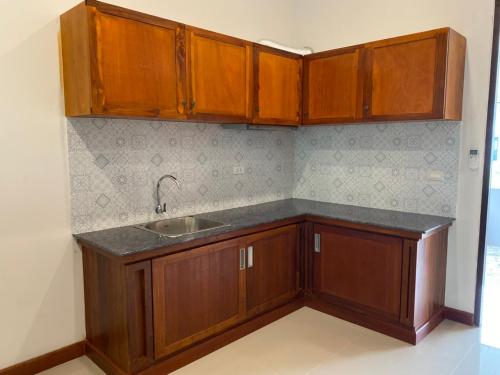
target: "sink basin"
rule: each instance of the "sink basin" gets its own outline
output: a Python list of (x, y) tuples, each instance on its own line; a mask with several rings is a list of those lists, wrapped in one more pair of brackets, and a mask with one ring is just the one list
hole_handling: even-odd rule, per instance
[(223, 223), (206, 219), (190, 216), (185, 217), (162, 220), (140, 225), (137, 226), (137, 228), (151, 232), (152, 232), (162, 237), (178, 237), (184, 235), (196, 233), (212, 229), (223, 227), (228, 225)]

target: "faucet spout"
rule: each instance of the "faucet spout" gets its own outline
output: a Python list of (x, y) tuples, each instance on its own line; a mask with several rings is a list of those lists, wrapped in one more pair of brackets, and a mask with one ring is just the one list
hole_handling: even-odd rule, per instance
[(155, 211), (158, 214), (165, 213), (166, 211), (166, 203), (161, 204), (160, 197), (160, 188), (161, 182), (165, 179), (170, 179), (175, 182), (176, 185), (179, 190), (181, 189), (181, 186), (177, 178), (169, 174), (166, 174), (159, 178), (158, 183), (157, 181), (156, 191), (157, 205)]

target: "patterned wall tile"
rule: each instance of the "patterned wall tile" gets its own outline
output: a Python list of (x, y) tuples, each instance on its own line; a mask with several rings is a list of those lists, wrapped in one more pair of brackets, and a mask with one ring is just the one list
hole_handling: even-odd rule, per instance
[(456, 205), (459, 143), (459, 123), (439, 122), (420, 123), (353, 125), (330, 127), (315, 127), (301, 128), (296, 136), (295, 157), (294, 155), (295, 169), (294, 197), (354, 205), (448, 216), (454, 216)]
[[(459, 123), (422, 123), (359, 125), (302, 128), (297, 131), (282, 130), (272, 131), (248, 131), (225, 129), (217, 125), (207, 124), (97, 119), (70, 119), (68, 123), (68, 131), (73, 229), (77, 233), (171, 217), (223, 209), (292, 197), (397, 210), (454, 216), (456, 204), (459, 142)], [(158, 178), (167, 173), (177, 176), (183, 185), (180, 191), (166, 180), (161, 189), (162, 201), (167, 202), (167, 215), (155, 214), (155, 185)], [(234, 166), (244, 167), (244, 175), (233, 175)], [(434, 178), (435, 174), (443, 176), (439, 181)]]
[[(68, 133), (73, 229), (77, 233), (171, 217), (217, 210), (290, 197), (293, 190), (293, 172), (294, 132), (286, 130), (267, 132), (223, 129), (219, 125), (99, 119), (70, 119), (68, 123)], [(167, 204), (167, 215), (155, 214), (155, 184), (160, 176), (167, 173), (178, 177), (183, 187), (180, 191), (166, 180), (161, 191), (162, 198)], [(233, 175), (233, 166), (242, 166), (245, 172), (241, 175)]]

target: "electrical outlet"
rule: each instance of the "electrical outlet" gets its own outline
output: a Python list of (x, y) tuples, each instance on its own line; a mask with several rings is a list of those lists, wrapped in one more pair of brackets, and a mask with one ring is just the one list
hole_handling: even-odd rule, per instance
[(233, 169), (233, 174), (236, 175), (240, 175), (244, 174), (244, 167), (242, 166), (234, 166)]
[(427, 174), (427, 179), (433, 181), (443, 181), (444, 177), (444, 172), (441, 170), (429, 170)]

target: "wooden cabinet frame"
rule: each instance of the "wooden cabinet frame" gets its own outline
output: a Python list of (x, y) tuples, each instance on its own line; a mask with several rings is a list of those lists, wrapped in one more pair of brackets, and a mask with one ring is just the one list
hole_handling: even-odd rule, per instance
[[(62, 52), (66, 116), (87, 117), (115, 117), (178, 120), (190, 120), (221, 123), (249, 123), (268, 125), (310, 125), (379, 122), (377, 121), (461, 120), (466, 43), (465, 38), (450, 28), (444, 28), (327, 51), (311, 54), (304, 57), (240, 39), (92, 0), (87, 0), (61, 16)], [(99, 58), (99, 38), (95, 21), (99, 15), (110, 15), (142, 24), (160, 27), (175, 33), (175, 81), (175, 89), (177, 106), (169, 105), (169, 109), (161, 108), (161, 100), (155, 105), (141, 103), (141, 97), (134, 103), (107, 103), (106, 90)], [(373, 70), (374, 54), (380, 49), (406, 45), (425, 40), (436, 40), (434, 74), (432, 81), (425, 74), (421, 83), (417, 78), (411, 82), (410, 91), (415, 95), (404, 97), (397, 93), (405, 88), (398, 88), (397, 92), (386, 92), (388, 103), (400, 101), (400, 106), (395, 108), (393, 113), (374, 113)], [(297, 117), (262, 116), (258, 109), (266, 104), (259, 102), (259, 70), (258, 55), (260, 50), (295, 59), (299, 62), (301, 78), (292, 90), (296, 90), (300, 101)], [(217, 88), (217, 80), (224, 84), (223, 73), (218, 77), (211, 77), (209, 73), (196, 71), (192, 41), (196, 37), (204, 37), (217, 43), (245, 48), (245, 69), (234, 76), (225, 83), (231, 95), (220, 93), (216, 100), (201, 109), (199, 104), (206, 98), (210, 99), (215, 89), (202, 85), (198, 93), (195, 85), (198, 75)], [(315, 116), (311, 111), (310, 99), (313, 85), (309, 78), (309, 69), (313, 61), (355, 53), (358, 60), (351, 65), (358, 70), (355, 82), (343, 74), (334, 80), (339, 80), (338, 97), (347, 90), (353, 92), (355, 103), (335, 103), (332, 113)], [(432, 91), (432, 107), (414, 114), (403, 106), (410, 101), (426, 101)], [(145, 92), (143, 102), (151, 101), (151, 92), (164, 93), (156, 82), (141, 87)], [(316, 101), (326, 100), (326, 106), (333, 104), (319, 92)], [(165, 76), (164, 66), (151, 64), (151, 69), (158, 69)], [(229, 52), (226, 63), (240, 59)], [(235, 97), (244, 101), (243, 106), (235, 105)], [(400, 56), (388, 60), (396, 63)], [(217, 57), (217, 52), (206, 61)], [(414, 68), (413, 73), (419, 73), (418, 68)], [(290, 104), (286, 102), (280, 104), (285, 107)], [(134, 92), (133, 87), (127, 88)]]
[[(303, 100), (303, 119), (302, 123), (306, 125), (327, 124), (361, 122), (363, 118), (363, 103), (364, 83), (365, 79), (364, 70), (365, 51), (362, 45), (349, 47), (334, 50), (316, 53), (304, 56), (304, 64), (303, 85), (304, 89)], [(330, 115), (330, 116), (315, 117), (311, 115), (311, 95), (310, 93), (312, 89), (310, 79), (310, 75), (311, 63), (315, 61), (335, 57), (343, 56), (344, 55), (354, 55), (357, 59), (355, 70), (357, 71), (356, 78), (356, 84), (350, 88), (354, 91), (355, 101), (354, 108), (349, 115), (341, 116)]]
[[(302, 56), (296, 54), (262, 45), (254, 44), (253, 51), (253, 79), (254, 83), (253, 88), (253, 96), (254, 100), (253, 111), (253, 123), (258, 124), (292, 125), (298, 125), (302, 123), (302, 105), (303, 101), (302, 97), (303, 93), (303, 78), (302, 74), (303, 70), (303, 60)], [(297, 102), (294, 110), (296, 113), (295, 119), (286, 118), (275, 116), (274, 117), (262, 115), (262, 109), (266, 104), (260, 102), (260, 98), (259, 94), (261, 89), (260, 84), (260, 65), (259, 58), (260, 53), (267, 53), (289, 59), (297, 62), (298, 67), (296, 87)]]
[[(187, 111), (189, 119), (199, 120), (213, 122), (251, 122), (252, 114), (253, 99), (252, 92), (253, 79), (252, 62), (252, 43), (248, 42), (244, 40), (190, 26), (186, 26), (186, 55), (187, 77), (186, 75), (188, 99), (187, 101), (188, 109)], [(213, 111), (199, 109), (199, 101), (198, 94), (195, 89), (195, 81), (197, 78), (195, 67), (196, 61), (194, 61), (193, 40), (196, 37), (205, 38), (224, 45), (234, 46), (243, 48), (245, 52), (245, 86), (241, 94), (244, 98), (245, 103), (242, 114), (236, 114), (219, 110)]]
[[(324, 218), (308, 215), (302, 215), (293, 218), (227, 233), (155, 250), (122, 256), (114, 256), (88, 244), (82, 243), (84, 275), (87, 342), (87, 354), (109, 374), (151, 374), (172, 371), (304, 306), (315, 309), (414, 344), (424, 337), (444, 319), (445, 309), (444, 305), (448, 225), (443, 225), (424, 234)], [(159, 340), (157, 327), (153, 327), (153, 309), (157, 311), (163, 307), (158, 302), (158, 295), (163, 293), (152, 275), (159, 270), (161, 275), (163, 265), (215, 251), (230, 244), (247, 251), (249, 246), (263, 239), (268, 239), (270, 245), (275, 238), (287, 233), (296, 244), (295, 288), (274, 294), (270, 299), (260, 299), (256, 310), (247, 306), (246, 289), (248, 285), (247, 253), (245, 253), (245, 270), (240, 272), (239, 280), (240, 296), (238, 314), (223, 322), (166, 348), (153, 342)], [(401, 242), (401, 285), (400, 310), (397, 318), (383, 314), (355, 301), (327, 297), (314, 289), (314, 280), (317, 276), (317, 257), (314, 251), (315, 226), (368, 236), (399, 238)], [(274, 276), (264, 278), (271, 282)]]
[[(183, 24), (92, 0), (82, 3), (61, 16), (62, 49), (64, 80), (65, 106), (67, 116), (143, 118), (185, 119), (185, 28)], [(175, 35), (175, 78), (174, 76), (177, 106), (168, 111), (156, 106), (148, 107), (138, 103), (117, 103), (110, 105), (107, 100), (102, 68), (100, 64), (100, 37), (97, 24), (97, 18), (111, 16), (118, 19), (134, 21), (139, 25), (149, 25), (169, 30)]]

